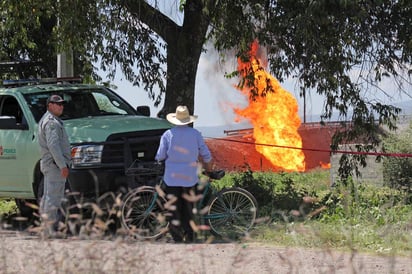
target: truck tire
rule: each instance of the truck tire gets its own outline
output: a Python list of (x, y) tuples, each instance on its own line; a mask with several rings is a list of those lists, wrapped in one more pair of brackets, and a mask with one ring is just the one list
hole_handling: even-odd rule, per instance
[(36, 200), (24, 199), (15, 199), (15, 201), (16, 205), (19, 210), (19, 216), (27, 219), (28, 222), (32, 222), (33, 221), (36, 214), (34, 214), (38, 211), (37, 204)]

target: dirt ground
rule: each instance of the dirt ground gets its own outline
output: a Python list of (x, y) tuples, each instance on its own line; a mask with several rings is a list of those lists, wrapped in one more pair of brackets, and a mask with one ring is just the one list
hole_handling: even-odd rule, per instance
[(75, 238), (47, 240), (43, 240), (38, 237), (15, 231), (0, 231), (1, 254), (0, 259), (0, 273), (122, 273), (220, 273), (224, 274), (229, 273), (261, 274), (268, 273), (300, 273), (304, 274), (327, 273), (389, 273), (412, 274), (412, 257), (376, 256), (354, 252), (338, 252), (330, 250), (322, 250), (278, 247), (255, 243), (177, 244), (166, 243), (160, 240), (156, 242), (142, 242), (122, 239), (100, 240), (83, 240)]

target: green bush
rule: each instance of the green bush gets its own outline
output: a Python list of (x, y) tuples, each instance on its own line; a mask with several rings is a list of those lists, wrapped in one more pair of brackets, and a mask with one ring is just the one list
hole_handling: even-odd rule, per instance
[(287, 173), (261, 172), (254, 172), (250, 171), (239, 173), (230, 173), (221, 180), (215, 182), (215, 186), (219, 188), (236, 186), (244, 188), (254, 195), (258, 202), (259, 210), (259, 217), (268, 217), (272, 221), (283, 221), (287, 222), (296, 221), (303, 221), (316, 218), (323, 222), (340, 222), (345, 223), (353, 221), (369, 221), (383, 224), (387, 222), (389, 209), (401, 207), (409, 203), (409, 194), (403, 191), (386, 186), (383, 187), (371, 184), (359, 184), (349, 178), (346, 183), (337, 183), (334, 187), (330, 187), (330, 170), (315, 170), (310, 172), (300, 173), (295, 172)]
[[(383, 176), (384, 184), (387, 186), (403, 190), (412, 194), (412, 158), (402, 157), (385, 157), (383, 161)], [(397, 153), (412, 154), (412, 123), (408, 129), (404, 131), (397, 134), (391, 134), (385, 139), (383, 143), (383, 147), (384, 151), (391, 153)]]
[(408, 194), (402, 191), (388, 187), (383, 187), (367, 184), (359, 184), (349, 179), (349, 182), (345, 184), (338, 184), (336, 187), (332, 188), (330, 193), (319, 203), (323, 205), (327, 208), (321, 215), (323, 221), (327, 222), (332, 221), (341, 220), (345, 221), (357, 219), (359, 221), (365, 222), (364, 221), (380, 223), (387, 223), (381, 218), (389, 212), (389, 209), (398, 208), (403, 206), (408, 203)]
[(329, 185), (329, 171), (325, 170), (315, 172), (301, 173), (294, 172), (290, 173), (256, 172), (249, 170), (245, 172), (228, 174), (224, 179), (214, 185), (220, 188), (234, 186), (244, 188), (254, 195), (258, 202), (259, 210), (259, 217), (265, 217), (280, 218), (288, 220), (295, 218), (303, 218), (317, 206), (317, 202), (324, 193), (328, 191)]
[(4, 198), (0, 199), (0, 216), (9, 215), (11, 215), (17, 212), (18, 210), (16, 205), (14, 199), (7, 199)]

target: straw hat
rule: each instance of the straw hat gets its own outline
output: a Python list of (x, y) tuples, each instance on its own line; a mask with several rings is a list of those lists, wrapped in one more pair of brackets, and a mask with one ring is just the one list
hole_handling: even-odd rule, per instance
[(190, 115), (189, 112), (188, 108), (185, 106), (178, 106), (175, 113), (171, 113), (167, 114), (166, 119), (171, 123), (175, 125), (184, 125), (189, 124), (195, 121), (198, 117), (197, 115)]

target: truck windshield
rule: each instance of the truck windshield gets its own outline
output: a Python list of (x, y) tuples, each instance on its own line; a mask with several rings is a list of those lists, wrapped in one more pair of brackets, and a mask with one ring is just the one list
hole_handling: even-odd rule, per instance
[(98, 88), (94, 89), (76, 89), (52, 91), (38, 93), (26, 94), (25, 98), (37, 123), (46, 111), (46, 105), (47, 99), (50, 95), (55, 94), (60, 95), (65, 101), (64, 110), (62, 115), (60, 118), (64, 120), (98, 116), (117, 115), (137, 115), (137, 113), (126, 101), (110, 90), (103, 88)]

